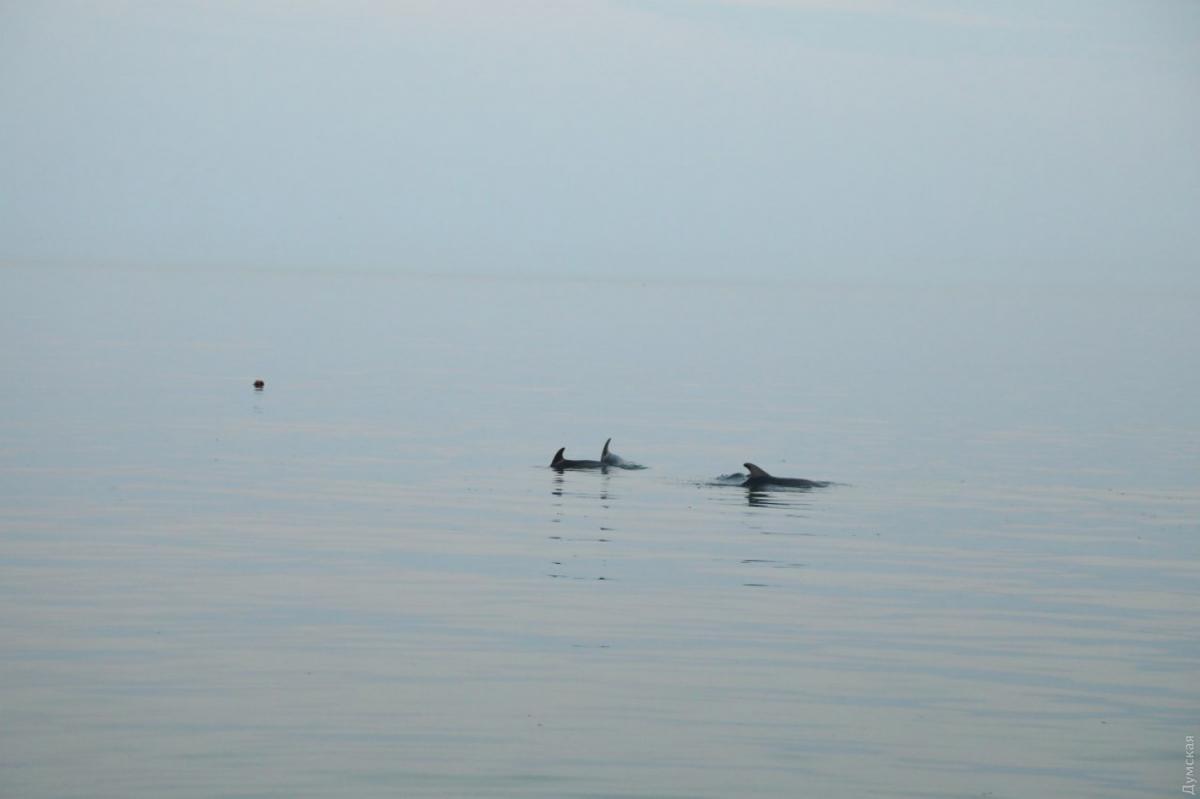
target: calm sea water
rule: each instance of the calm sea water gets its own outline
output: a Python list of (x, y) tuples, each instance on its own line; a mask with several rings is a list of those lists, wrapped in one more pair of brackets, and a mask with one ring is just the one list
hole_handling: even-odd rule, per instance
[[(0, 715), (0, 795), (18, 797), (1142, 797), (1177, 795), (1184, 780), (1184, 736), (1200, 734), (1196, 581), (1200, 532), (1200, 300), (1195, 293), (1130, 289), (627, 282), (426, 278), (380, 274), (8, 269), (0, 271)], [(713, 482), (751, 460), (774, 473), (835, 481), (826, 490), (754, 492)], [(558, 473), (546, 468), (555, 449), (594, 459), (610, 435), (616, 452), (650, 469)]]

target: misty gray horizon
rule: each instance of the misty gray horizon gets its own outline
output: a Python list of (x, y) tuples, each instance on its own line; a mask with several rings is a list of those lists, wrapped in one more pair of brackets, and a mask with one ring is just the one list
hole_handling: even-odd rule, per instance
[(135, 266), (390, 269), (416, 273), (603, 275), (655, 278), (748, 275), (765, 279), (1145, 281), (1196, 284), (1200, 241), (1200, 5), (1186, 2), (888, 2), (884, 0), (599, 0), (487, 3), (476, 0), (275, 4), (49, 1), (0, 9), (0, 263), (113, 264)]

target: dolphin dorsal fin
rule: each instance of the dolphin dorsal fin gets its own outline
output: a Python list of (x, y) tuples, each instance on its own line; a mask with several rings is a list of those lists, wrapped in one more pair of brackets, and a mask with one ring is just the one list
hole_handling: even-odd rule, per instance
[(562, 462), (564, 458), (565, 447), (561, 447), (555, 454), (551, 464), (552, 467), (557, 464)]
[(603, 447), (602, 452), (601, 461), (607, 459), (609, 452), (609, 446), (611, 442), (611, 437), (606, 440), (606, 441)]
[(766, 478), (771, 476), (767, 472), (754, 464), (750, 463), (743, 463), (744, 467), (748, 470), (751, 478)]

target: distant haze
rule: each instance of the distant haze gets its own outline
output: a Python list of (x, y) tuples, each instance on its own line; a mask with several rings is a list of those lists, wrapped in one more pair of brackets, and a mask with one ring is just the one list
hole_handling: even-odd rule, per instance
[(956, 279), (1200, 281), (1200, 3), (1183, 0), (936, 1), (836, 0), (396, 0), (207, 1), (37, 0), (0, 6), (0, 262), (210, 267), (331, 268), (639, 276), (739, 275), (874, 280)]

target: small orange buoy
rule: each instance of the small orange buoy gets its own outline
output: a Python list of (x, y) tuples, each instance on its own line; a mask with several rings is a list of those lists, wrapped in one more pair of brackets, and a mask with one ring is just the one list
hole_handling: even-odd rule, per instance
[(259, 391), (263, 390), (265, 386), (265, 382), (261, 379), (254, 380), (254, 388)]

